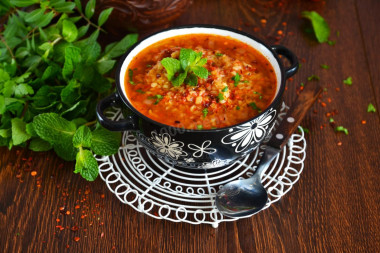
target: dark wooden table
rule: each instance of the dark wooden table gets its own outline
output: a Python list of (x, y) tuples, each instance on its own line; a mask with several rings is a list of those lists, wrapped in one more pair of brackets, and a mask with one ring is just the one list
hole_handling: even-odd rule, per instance
[[(208, 225), (194, 225), (157, 220), (135, 211), (120, 202), (107, 188), (101, 179), (89, 184), (73, 172), (73, 164), (61, 161), (53, 152), (37, 153), (22, 149), (0, 149), (0, 249), (4, 252), (52, 252), (66, 250), (76, 252), (107, 252), (113, 250), (119, 252), (380, 252), (380, 179), (379, 175), (380, 163), (380, 113), (380, 39), (378, 26), (380, 22), (380, 1), (370, 0), (310, 1), (264, 1), (194, 0), (193, 5), (176, 21), (175, 25), (196, 23), (217, 24), (241, 29), (256, 36), (269, 43), (280, 43), (293, 50), (299, 57), (302, 64), (298, 74), (289, 82), (285, 97), (287, 104), (294, 99), (301, 82), (307, 83), (307, 77), (314, 74), (320, 77), (319, 83), (326, 88), (320, 101), (315, 104), (301, 124), (311, 131), (307, 136), (307, 154), (304, 170), (299, 181), (283, 199), (266, 210), (250, 218), (228, 223), (222, 223), (217, 230)], [(336, 41), (336, 45), (319, 44), (303, 31), (306, 21), (299, 18), (302, 10), (317, 10), (328, 22), (333, 30), (330, 39)], [(329, 124), (327, 113), (333, 113), (336, 124), (348, 128), (349, 135), (335, 132)], [(367, 107), (370, 102), (377, 108), (377, 113), (367, 113)], [(353, 86), (344, 85), (343, 80), (352, 75)], [(331, 69), (322, 69), (319, 64), (327, 64)], [(36, 171), (38, 175), (32, 176), (31, 171)]]

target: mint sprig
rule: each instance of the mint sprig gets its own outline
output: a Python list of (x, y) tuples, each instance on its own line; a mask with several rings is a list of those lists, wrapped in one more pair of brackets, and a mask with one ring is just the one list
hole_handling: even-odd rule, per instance
[(98, 174), (96, 161), (92, 155), (110, 155), (117, 152), (120, 142), (120, 134), (112, 133), (96, 125), (95, 107), (98, 101), (111, 92), (113, 80), (106, 75), (114, 68), (117, 58), (137, 41), (137, 34), (129, 34), (121, 40), (105, 45), (104, 51), (97, 40), (101, 32), (105, 32), (102, 26), (106, 23), (112, 12), (112, 8), (101, 11), (97, 19), (93, 21), (95, 14), (96, 0), (89, 0), (86, 5), (77, 0), (72, 1), (66, 0), (7, 0), (0, 8), (0, 14), (9, 17), (0, 33), (0, 146), (6, 146), (10, 149), (14, 146), (27, 147), (34, 151), (45, 151), (53, 149), (57, 155), (68, 161), (77, 160), (76, 171), (88, 180), (94, 180)]
[(88, 126), (83, 125), (78, 128), (74, 122), (67, 120), (55, 113), (45, 113), (35, 117), (32, 123), (28, 126), (29, 132), (34, 132), (37, 137), (30, 144), (34, 150), (39, 151), (47, 150), (52, 146), (58, 155), (64, 159), (69, 161), (76, 160), (75, 173), (80, 173), (86, 180), (93, 181), (96, 177), (98, 173), (98, 168), (97, 163), (94, 157), (94, 153), (101, 156), (111, 155), (117, 152), (120, 144), (120, 133), (111, 132), (99, 126), (99, 127), (92, 131)]
[(179, 59), (168, 57), (161, 60), (161, 64), (163, 65), (167, 72), (167, 78), (171, 82), (173, 86), (177, 87), (185, 83), (191, 86), (197, 86), (198, 82), (198, 77), (204, 79), (208, 77), (209, 73), (207, 69), (203, 67), (207, 62), (207, 58), (202, 58), (202, 52), (196, 52), (191, 49), (182, 48), (180, 51)]

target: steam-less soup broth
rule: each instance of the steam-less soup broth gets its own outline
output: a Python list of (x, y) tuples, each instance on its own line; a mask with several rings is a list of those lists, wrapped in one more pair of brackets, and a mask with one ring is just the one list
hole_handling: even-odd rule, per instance
[(131, 62), (128, 67), (125, 79), (125, 86), (128, 99), (135, 109), (151, 119), (167, 125), (189, 129), (210, 129), (226, 127), (246, 121), (252, 118), (268, 107), (275, 95), (277, 86), (276, 76), (273, 68), (267, 59), (261, 53), (244, 43), (231, 38), (217, 35), (197, 34), (190, 34), (169, 38), (156, 43), (141, 51)]

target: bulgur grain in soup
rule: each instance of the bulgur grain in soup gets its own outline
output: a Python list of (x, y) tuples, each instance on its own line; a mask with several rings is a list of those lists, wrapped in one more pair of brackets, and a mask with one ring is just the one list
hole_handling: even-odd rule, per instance
[(243, 42), (225, 36), (201, 34), (193, 34), (173, 37), (156, 43), (141, 51), (131, 62), (128, 67), (125, 83), (127, 96), (133, 106), (144, 115), (156, 121), (167, 125), (189, 129), (210, 129), (226, 127), (246, 121), (255, 116), (270, 105), (275, 95), (277, 81), (273, 68), (265, 56)]

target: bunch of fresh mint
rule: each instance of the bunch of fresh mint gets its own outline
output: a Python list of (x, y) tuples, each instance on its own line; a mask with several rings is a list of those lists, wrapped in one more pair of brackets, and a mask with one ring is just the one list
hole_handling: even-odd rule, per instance
[(96, 122), (95, 108), (98, 100), (112, 92), (112, 79), (105, 75), (113, 69), (116, 62), (115, 58), (121, 55), (137, 41), (137, 34), (129, 34), (120, 41), (108, 44), (103, 51), (98, 41), (99, 33), (104, 31), (101, 27), (107, 20), (112, 11), (112, 7), (102, 11), (95, 22), (91, 20), (95, 12), (95, 0), (90, 0), (83, 9), (80, 1), (52, 0), (4, 0), (0, 6), (0, 13), (7, 15), (8, 20), (0, 34), (0, 146), (6, 146), (10, 149), (14, 146), (28, 147), (34, 151), (46, 151), (52, 149), (62, 158), (69, 161), (76, 160), (75, 171), (88, 180), (93, 181), (98, 176), (98, 166), (93, 154), (102, 155), (110, 155), (116, 153), (120, 144), (120, 134), (107, 131)]
[(171, 83), (175, 86), (179, 86), (185, 83), (191, 86), (197, 86), (198, 82), (198, 77), (203, 78), (207, 78), (209, 74), (208, 70), (203, 67), (207, 62), (207, 58), (202, 58), (202, 52), (196, 52), (191, 49), (182, 48), (180, 51), (179, 60), (174, 58), (169, 57), (162, 59), (161, 63), (167, 71), (167, 77)]

